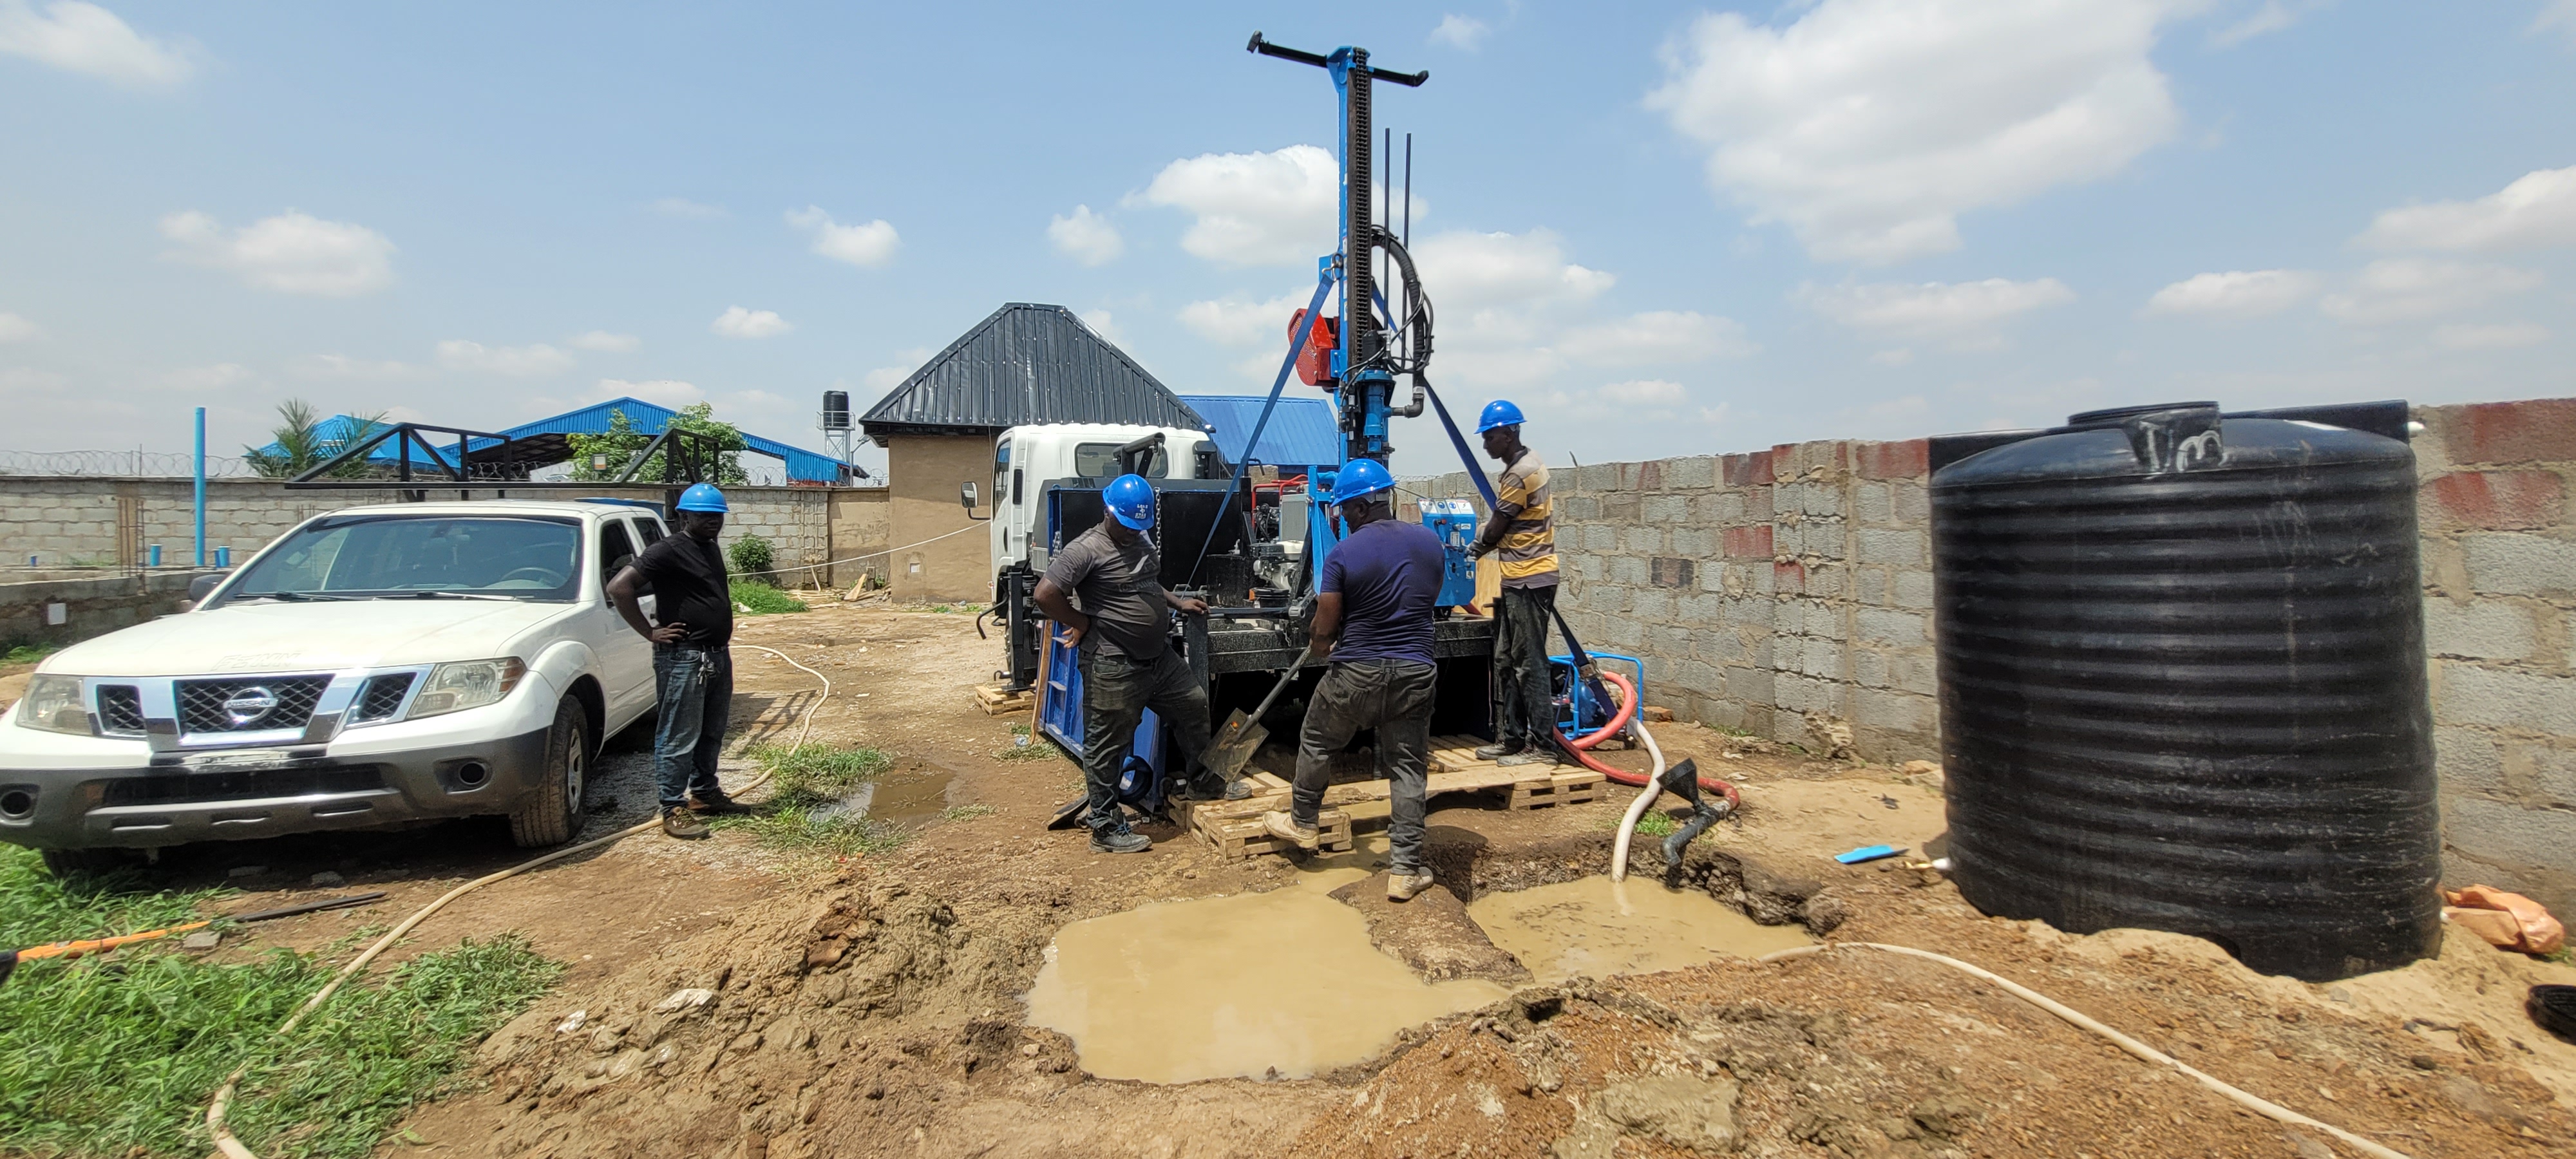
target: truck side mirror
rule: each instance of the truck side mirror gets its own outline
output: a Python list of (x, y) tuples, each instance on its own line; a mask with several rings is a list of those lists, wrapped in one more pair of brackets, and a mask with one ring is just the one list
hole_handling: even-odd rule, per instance
[(196, 576), (190, 581), (187, 598), (193, 603), (201, 602), (227, 577), (222, 574), (207, 574)]
[(978, 502), (978, 488), (975, 482), (970, 481), (962, 484), (960, 494), (961, 504), (971, 516)]

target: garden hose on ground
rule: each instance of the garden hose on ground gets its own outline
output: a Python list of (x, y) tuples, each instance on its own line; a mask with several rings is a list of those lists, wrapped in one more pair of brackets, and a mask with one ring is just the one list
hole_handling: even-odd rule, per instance
[[(658, 817), (608, 835), (549, 852), (515, 866), (459, 885), (410, 915), (358, 955), (274, 1032), (283, 1037), (331, 998), (342, 985), (419, 924), (456, 899), (479, 888), (659, 827)], [(227, 1077), (207, 1108), (205, 1120), (218, 1150), (230, 1159), (260, 1159), (226, 1127), (225, 1114), (252, 1062), (245, 1060)], [(757, 645), (736, 645), (741, 648), (768, 653), (822, 681), (822, 695), (806, 709), (797, 741), (787, 750), (791, 756), (806, 743), (815, 711), (831, 696), (830, 678), (777, 650)], [(768, 782), (773, 772), (767, 770), (735, 792), (747, 792)]]
[(2186, 1064), (2034, 990), (1975, 965), (1944, 955), (1910, 947), (1870, 942), (1839, 942), (1792, 948), (1765, 955), (1755, 960), (1761, 963), (1778, 962), (1840, 949), (1867, 948), (1935, 961), (1994, 984), (2077, 1027), (2104, 1038), (2127, 1053), (2148, 1062), (2171, 1067), (2248, 1110), (2278, 1122), (2322, 1132), (2377, 1159), (2410, 1159), (2404, 1154), (2347, 1131), (2316, 1120), (2253, 1095)]

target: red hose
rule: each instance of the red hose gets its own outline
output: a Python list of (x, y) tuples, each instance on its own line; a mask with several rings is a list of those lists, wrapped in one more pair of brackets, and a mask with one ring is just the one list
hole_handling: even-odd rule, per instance
[[(1618, 688), (1621, 695), (1621, 709), (1605, 727), (1590, 734), (1563, 742), (1576, 760), (1615, 783), (1633, 787), (1643, 787), (1649, 782), (1646, 775), (1619, 770), (1598, 760), (1588, 750), (1607, 738), (1627, 723), (1636, 706), (1638, 698), (1635, 688), (1626, 678), (1614, 672), (1603, 671), (1599, 674)], [(1721, 779), (1703, 775), (1697, 778), (1702, 791), (1718, 794), (1728, 801), (1731, 812), (1741, 807), (1740, 793), (1734, 786)]]

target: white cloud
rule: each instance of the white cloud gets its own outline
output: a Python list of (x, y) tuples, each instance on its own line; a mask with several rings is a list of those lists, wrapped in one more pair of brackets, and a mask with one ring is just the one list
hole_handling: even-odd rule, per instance
[(516, 377), (535, 377), (558, 373), (571, 368), (576, 364), (572, 356), (543, 343), (516, 347), (488, 347), (476, 342), (458, 339), (438, 342), (436, 352), (439, 364), (451, 370)]
[(2106, 177), (2173, 133), (2180, 119), (2164, 78), (2148, 57), (2160, 23), (2190, 0), (1821, 0), (1786, 28), (1757, 26), (1733, 13), (1702, 16), (1666, 54), (1670, 81), (1648, 99), (1679, 132), (1708, 146), (1707, 178), (1719, 194), (1751, 210), (1755, 221), (1786, 223), (1818, 258), (1883, 263), (1960, 248), (1959, 213), (2018, 202), (2052, 188)]
[(2287, 29), (2309, 14), (2331, 5), (2335, 0), (2265, 0), (2255, 11), (2211, 34), (2209, 44), (2215, 48), (2231, 48), (2262, 35)]
[(2055, 277), (2018, 282), (1999, 277), (1974, 282), (1905, 284), (1891, 283), (1802, 288), (1792, 297), (1825, 316), (1850, 327), (1877, 335), (1943, 341), (1955, 350), (1990, 349), (2002, 344), (1995, 328), (2023, 314), (2072, 302), (2076, 295)]
[(2507, 266), (2418, 259), (2387, 259), (2371, 262), (2357, 275), (2348, 291), (2327, 296), (2320, 301), (2321, 312), (2340, 321), (2361, 325), (2423, 321), (2479, 306), (2496, 298), (2538, 287), (2544, 279), (2538, 271)]
[(1055, 249), (1086, 266), (1099, 266), (1115, 260), (1123, 251), (1123, 239), (1117, 229), (1104, 216), (1095, 213), (1086, 205), (1078, 205), (1070, 216), (1052, 216), (1047, 234)]
[(1649, 311), (1602, 323), (1576, 327), (1554, 342), (1554, 350), (1578, 361), (1607, 366), (1689, 363), (1720, 355), (1741, 356), (1758, 352), (1759, 347), (1745, 339), (1742, 325), (1728, 318), (1689, 311)]
[(711, 219), (729, 217), (729, 211), (720, 206), (696, 202), (689, 199), (675, 196), (661, 198), (650, 204), (655, 212), (665, 216), (687, 219)]
[(1266, 301), (1253, 301), (1237, 297), (1192, 302), (1179, 312), (1179, 321), (1203, 339), (1223, 345), (1243, 347), (1269, 346), (1284, 352), (1292, 316), (1312, 299), (1310, 291), (1288, 293)]
[[(1211, 154), (1171, 161), (1133, 201), (1184, 210), (1195, 217), (1180, 239), (1184, 250), (1203, 259), (1234, 266), (1271, 265), (1307, 267), (1338, 238), (1339, 167), (1328, 150), (1300, 143), (1272, 152)], [(1418, 195), (1411, 202), (1413, 216), (1422, 217), (1429, 211)], [(1390, 195), (1382, 184), (1377, 192), (1382, 203)]]
[(598, 330), (591, 330), (575, 336), (569, 340), (568, 344), (578, 349), (617, 353), (630, 352), (640, 347), (640, 339), (634, 335)]
[(169, 86), (184, 82), (195, 70), (187, 48), (142, 36), (109, 10), (84, 2), (51, 2), (40, 16), (26, 0), (0, 0), (0, 54), (20, 56), (54, 67), (136, 87)]
[(917, 347), (896, 352), (897, 363), (871, 370), (864, 375), (863, 379), (867, 386), (879, 395), (899, 385), (938, 351), (926, 347)]
[(1492, 30), (1488, 23), (1476, 18), (1453, 13), (1445, 15), (1428, 37), (1432, 42), (1444, 43), (1467, 52), (1476, 52)]
[(289, 368), (291, 372), (301, 377), (313, 379), (368, 381), (391, 381), (414, 380), (428, 376), (430, 372), (427, 368), (398, 361), (377, 361), (357, 359), (338, 354), (316, 354), (294, 361)]
[(205, 366), (183, 368), (166, 373), (161, 378), (161, 385), (173, 390), (192, 392), (218, 391), (256, 380), (258, 375), (248, 368), (237, 363), (223, 363)]
[(818, 207), (809, 205), (805, 210), (786, 212), (785, 220), (792, 226), (813, 231), (812, 253), (863, 267), (881, 267), (891, 262), (900, 246), (900, 240), (895, 227), (880, 219), (857, 225), (841, 225)]
[(249, 286), (289, 293), (331, 297), (355, 296), (384, 288), (392, 282), (391, 256), (396, 247), (379, 232), (353, 223), (327, 221), (292, 209), (225, 234), (211, 215), (195, 211), (176, 212), (160, 219), (160, 233), (183, 247), (163, 255), (173, 259), (234, 272)]
[(1095, 309), (1077, 314), (1078, 319), (1098, 336), (1114, 345), (1124, 345), (1124, 336), (1116, 327), (1112, 312), (1104, 308)]
[(590, 389), (587, 403), (603, 402), (620, 397), (631, 397), (675, 409), (704, 400), (704, 392), (693, 384), (678, 380), (651, 380), (633, 381), (602, 378)]
[(2548, 0), (2542, 11), (2537, 15), (2530, 29), (2535, 33), (2553, 27), (2561, 29), (2569, 38), (2572, 44), (2576, 44), (2576, 0)]
[(0, 312), (0, 343), (36, 340), (44, 336), (43, 330), (30, 320), (20, 315), (9, 312)]
[(1616, 282), (1614, 275), (1567, 262), (1561, 238), (1543, 227), (1520, 234), (1453, 231), (1426, 238), (1412, 250), (1427, 294), (1442, 310), (1456, 305), (1470, 309), (1499, 304), (1529, 305), (1559, 301), (1584, 301), (1600, 295)]
[(1687, 389), (1680, 383), (1658, 379), (1644, 379), (1602, 385), (1595, 393), (1603, 400), (1627, 406), (1668, 406), (1680, 404), (1687, 398)]
[(785, 333), (795, 328), (774, 311), (749, 309), (739, 306), (731, 306), (711, 323), (710, 331), (724, 337), (744, 339), (762, 339)]
[(2549, 338), (2549, 331), (2543, 326), (2533, 323), (2501, 323), (2497, 324), (2449, 324), (2436, 327), (2430, 336), (2436, 346), (2452, 350), (2488, 350), (2520, 348), (2540, 344)]
[(2576, 165), (2567, 168), (2531, 171), (2494, 194), (2472, 201), (2453, 201), (2398, 208), (2382, 212), (2357, 240), (2362, 244), (2389, 249), (2424, 249), (2497, 252), (2576, 244)]
[(2310, 299), (2323, 284), (2320, 275), (2305, 271), (2275, 269), (2271, 270), (2208, 272), (2165, 286), (2152, 296), (2144, 311), (2150, 315), (2193, 315), (2239, 317), (2254, 317), (2276, 313)]

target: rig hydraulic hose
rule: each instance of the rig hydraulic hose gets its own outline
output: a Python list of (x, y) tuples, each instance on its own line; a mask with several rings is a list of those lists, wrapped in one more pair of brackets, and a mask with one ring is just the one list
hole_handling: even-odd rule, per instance
[[(1640, 721), (1637, 731), (1656, 755), (1656, 767), (1653, 773), (1645, 775), (1630, 773), (1607, 764), (1592, 756), (1588, 750), (1610, 736), (1634, 712), (1638, 698), (1634, 687), (1623, 675), (1603, 670), (1601, 676), (1619, 689), (1622, 707), (1609, 725), (1593, 733), (1565, 742), (1573, 755), (1586, 767), (1602, 774), (1613, 783), (1634, 787), (1653, 785), (1664, 769), (1660, 753)], [(1738, 789), (1721, 779), (1701, 775), (1698, 782), (1703, 790), (1723, 796), (1731, 808), (1740, 807), (1741, 799)]]
[[(289, 1033), (309, 1015), (326, 1003), (346, 982), (415, 927), (459, 897), (487, 885), (659, 827), (659, 817), (617, 832), (546, 853), (520, 864), (459, 885), (406, 918), (349, 963), (275, 1031), (279, 1037)], [(207, 1108), (205, 1120), (218, 1150), (229, 1159), (260, 1159), (231, 1132), (225, 1121), (225, 1114), (252, 1062), (245, 1059), (225, 1080)], [(754, 645), (737, 645), (750, 650), (769, 653), (822, 681), (822, 694), (804, 712), (798, 738), (788, 751), (791, 755), (806, 743), (814, 714), (831, 694), (830, 678), (775, 649)], [(766, 783), (773, 774), (768, 770), (735, 791), (745, 793)]]

